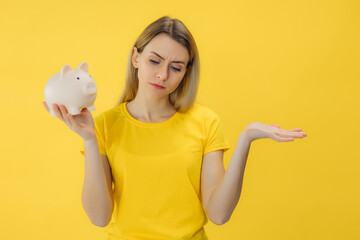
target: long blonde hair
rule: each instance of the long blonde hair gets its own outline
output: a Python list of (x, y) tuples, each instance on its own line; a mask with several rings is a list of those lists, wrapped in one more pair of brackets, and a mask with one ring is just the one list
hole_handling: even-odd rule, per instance
[(164, 16), (155, 21), (146, 27), (146, 28), (140, 35), (132, 47), (128, 59), (125, 86), (121, 96), (116, 105), (133, 100), (137, 94), (138, 84), (137, 68), (132, 65), (132, 51), (135, 46), (140, 54), (146, 46), (157, 34), (164, 33), (188, 49), (189, 57), (189, 61), (186, 67), (187, 70), (180, 84), (173, 92), (169, 94), (169, 100), (170, 102), (178, 112), (186, 112), (195, 103), (199, 84), (199, 57), (197, 47), (191, 33), (181, 21), (175, 18), (171, 18), (168, 16)]

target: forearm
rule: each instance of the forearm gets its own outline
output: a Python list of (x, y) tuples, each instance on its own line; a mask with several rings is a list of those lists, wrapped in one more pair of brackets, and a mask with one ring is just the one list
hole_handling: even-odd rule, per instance
[(84, 142), (84, 151), (85, 167), (84, 182), (82, 192), (82, 203), (83, 207), (89, 218), (93, 224), (102, 227), (107, 225), (108, 221), (111, 217), (112, 211), (113, 209), (112, 194), (109, 190), (104, 169), (103, 164), (101, 160), (96, 137), (94, 140)]
[(231, 158), (224, 176), (219, 186), (215, 189), (210, 198), (210, 207), (218, 216), (222, 216), (222, 224), (229, 220), (239, 200), (241, 192), (245, 167), (251, 143), (251, 141), (246, 137), (246, 128), (240, 135), (235, 149)]

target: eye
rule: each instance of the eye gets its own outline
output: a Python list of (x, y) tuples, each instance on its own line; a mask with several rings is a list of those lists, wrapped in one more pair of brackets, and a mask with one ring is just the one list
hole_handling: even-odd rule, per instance
[(180, 69), (173, 67), (174, 70), (180, 72)]
[(78, 80), (81, 80), (79, 79), (81, 78), (77, 77)]
[(90, 76), (89, 74), (90, 78), (92, 78), (91, 75)]
[[(171, 67), (175, 70), (173, 71), (177, 71), (179, 72), (182, 70), (174, 67)], [(157, 64), (159, 63), (153, 60), (150, 60), (150, 62), (152, 62), (153, 64)]]

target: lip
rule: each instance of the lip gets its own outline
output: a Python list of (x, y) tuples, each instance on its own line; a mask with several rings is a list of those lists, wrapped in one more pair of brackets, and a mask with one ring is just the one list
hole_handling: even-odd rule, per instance
[(152, 85), (156, 88), (159, 89), (164, 89), (165, 87), (155, 84), (149, 83)]

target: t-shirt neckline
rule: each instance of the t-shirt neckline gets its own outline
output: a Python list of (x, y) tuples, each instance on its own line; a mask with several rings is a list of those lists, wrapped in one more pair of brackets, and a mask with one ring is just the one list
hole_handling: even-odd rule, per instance
[(140, 126), (153, 127), (159, 127), (167, 125), (173, 122), (178, 118), (179, 118), (180, 113), (176, 111), (174, 115), (168, 119), (164, 121), (160, 122), (152, 123), (148, 122), (144, 122), (137, 119), (130, 115), (130, 114), (127, 109), (126, 104), (129, 102), (123, 102), (122, 104), (122, 108), (125, 115), (127, 119), (131, 121), (133, 123)]

